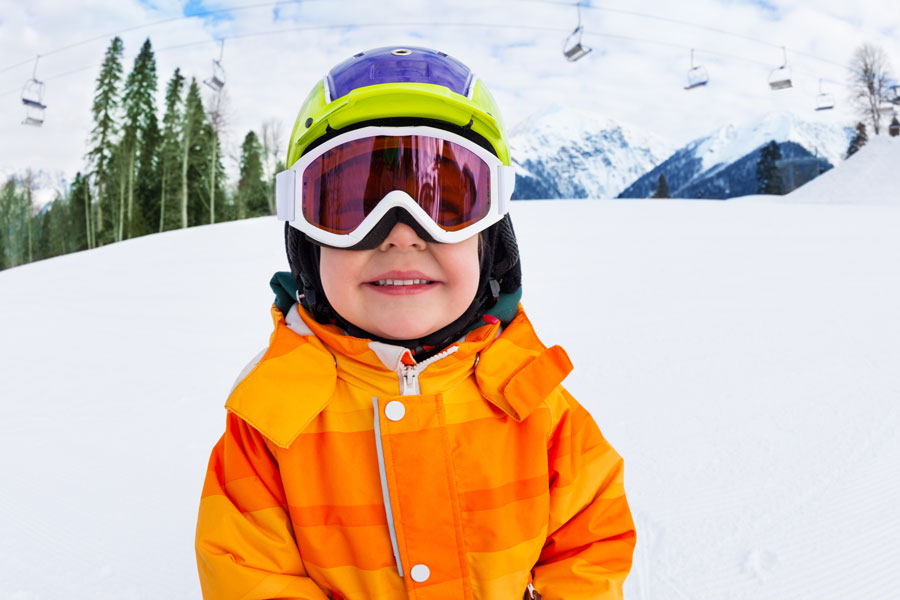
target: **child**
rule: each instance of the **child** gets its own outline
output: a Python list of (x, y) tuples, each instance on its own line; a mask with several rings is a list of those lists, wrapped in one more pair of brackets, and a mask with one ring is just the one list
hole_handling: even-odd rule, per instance
[(516, 240), (507, 211), (515, 180), (498, 109), (486, 87), (461, 63), (443, 53), (421, 48), (382, 48), (358, 54), (331, 70), (307, 97), (292, 133), (285, 170), (277, 178), (278, 216), (284, 220), (290, 272), (275, 274), (274, 330), (268, 348), (245, 369), (227, 400), (227, 430), (212, 452), (199, 512), (196, 549), (204, 598), (381, 599), (620, 599), (635, 543), (634, 526), (624, 494), (622, 460), (601, 435), (589, 414), (559, 385), (572, 368), (562, 348), (542, 346), (520, 305), (521, 279)]

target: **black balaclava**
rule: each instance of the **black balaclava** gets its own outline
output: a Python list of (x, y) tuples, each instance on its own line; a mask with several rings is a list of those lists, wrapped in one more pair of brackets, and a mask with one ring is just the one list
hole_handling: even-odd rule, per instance
[(480, 253), (480, 277), (477, 291), (472, 302), (463, 314), (447, 326), (420, 339), (408, 340), (397, 340), (381, 338), (363, 330), (345, 319), (332, 308), (325, 295), (319, 272), (320, 246), (298, 230), (285, 223), (285, 242), (292, 275), (304, 297), (304, 302), (313, 318), (320, 323), (337, 325), (350, 335), (406, 347), (412, 350), (417, 360), (421, 360), (459, 339), (474, 324), (478, 322), (497, 301), (501, 294), (513, 293), (521, 287), (521, 273), (517, 242), (508, 213), (498, 222), (481, 232)]

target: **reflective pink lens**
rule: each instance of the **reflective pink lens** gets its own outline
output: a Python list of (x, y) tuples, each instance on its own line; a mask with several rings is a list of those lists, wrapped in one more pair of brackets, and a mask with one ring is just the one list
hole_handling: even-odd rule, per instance
[(375, 136), (346, 142), (325, 152), (310, 163), (303, 172), (302, 211), (308, 222), (326, 231), (345, 235), (355, 230), (384, 196), (395, 189), (408, 193), (439, 226), (448, 231), (460, 230), (484, 218), (490, 210), (490, 166), (476, 154), (455, 142), (425, 136), (409, 135), (405, 136)]

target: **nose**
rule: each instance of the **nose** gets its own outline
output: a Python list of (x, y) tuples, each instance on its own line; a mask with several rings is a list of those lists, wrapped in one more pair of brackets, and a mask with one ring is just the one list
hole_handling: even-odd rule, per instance
[(379, 250), (385, 251), (391, 248), (403, 250), (409, 249), (424, 250), (426, 247), (426, 242), (421, 238), (418, 235), (412, 227), (402, 222), (397, 222), (379, 246)]

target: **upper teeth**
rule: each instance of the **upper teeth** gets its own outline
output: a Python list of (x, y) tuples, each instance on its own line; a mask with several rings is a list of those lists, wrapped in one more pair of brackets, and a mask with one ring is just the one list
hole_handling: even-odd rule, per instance
[(375, 283), (382, 286), (387, 285), (411, 285), (426, 284), (430, 281), (421, 279), (401, 280), (396, 280), (386, 279), (384, 280), (379, 280)]

